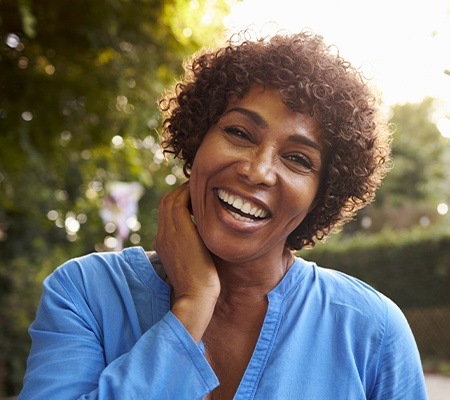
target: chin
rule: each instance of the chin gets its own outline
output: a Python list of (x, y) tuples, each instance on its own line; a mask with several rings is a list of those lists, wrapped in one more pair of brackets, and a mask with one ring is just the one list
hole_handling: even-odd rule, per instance
[(241, 241), (241, 243), (237, 245), (234, 245), (225, 241), (214, 242), (210, 240), (206, 240), (205, 244), (212, 255), (217, 258), (223, 261), (230, 263), (235, 263), (244, 262), (256, 256), (256, 252), (244, 244), (244, 247)]

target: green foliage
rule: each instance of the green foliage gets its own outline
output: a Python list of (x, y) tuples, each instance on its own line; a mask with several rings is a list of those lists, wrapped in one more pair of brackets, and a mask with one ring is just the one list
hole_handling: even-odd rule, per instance
[(430, 119), (433, 112), (433, 101), (430, 97), (417, 104), (395, 105), (392, 110), (393, 116), (390, 121), (394, 127), (393, 153), (394, 167), (385, 180), (383, 185), (378, 194), (378, 203), (389, 202), (398, 206), (418, 201), (429, 200), (439, 201), (435, 196), (442, 191), (439, 183), (443, 181), (445, 168), (443, 161), (444, 152), (449, 148), (448, 140), (443, 137), (436, 126)]
[[(138, 181), (147, 189), (146, 197), (156, 198), (169, 188), (164, 179), (170, 173), (182, 179), (179, 168), (165, 165), (158, 153), (156, 129), (160, 123), (156, 104), (163, 88), (181, 73), (181, 60), (217, 35), (222, 19), (233, 2), (224, 0), (209, 1), (111, 0), (66, 2), (22, 0), (1, 2), (0, 38), (0, 91), (0, 189), (4, 195), (0, 196), (0, 249), (6, 260), (13, 258), (24, 241), (31, 243), (33, 237), (47, 235), (51, 243), (58, 242), (65, 235), (57, 234), (45, 216), (54, 209), (62, 219), (70, 212), (89, 214), (88, 223), (99, 235), (102, 226), (94, 215), (100, 206), (105, 184), (110, 180)], [(86, 243), (93, 238), (83, 229)], [(150, 243), (151, 233), (146, 238)]]
[(349, 233), (357, 232), (365, 222), (370, 222), (366, 226), (366, 232), (374, 233), (386, 228), (397, 229), (409, 228), (421, 224), (425, 226), (436, 224), (445, 224), (445, 218), (437, 213), (436, 209), (438, 204), (442, 202), (447, 203), (450, 196), (450, 175), (448, 167), (450, 159), (450, 140), (442, 136), (432, 118), (435, 111), (434, 99), (428, 98), (417, 104), (409, 103), (395, 105), (392, 109), (392, 114), (389, 121), (393, 129), (392, 155), (394, 162), (394, 166), (384, 180), (376, 196), (375, 203), (361, 211), (355, 221), (346, 226), (344, 232)]

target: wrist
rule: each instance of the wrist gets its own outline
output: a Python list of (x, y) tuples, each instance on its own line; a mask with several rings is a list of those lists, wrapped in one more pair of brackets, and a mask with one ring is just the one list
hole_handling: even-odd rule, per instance
[(177, 299), (174, 303), (171, 310), (172, 312), (179, 320), (190, 334), (196, 343), (199, 343), (212, 317), (217, 300), (214, 296), (203, 296), (189, 297), (185, 296)]

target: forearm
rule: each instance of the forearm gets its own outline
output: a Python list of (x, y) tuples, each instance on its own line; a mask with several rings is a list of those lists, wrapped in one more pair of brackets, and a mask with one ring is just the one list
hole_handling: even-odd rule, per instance
[(189, 333), (172, 313), (168, 313), (159, 323), (142, 337), (129, 353), (110, 364), (101, 374), (99, 388), (100, 399), (113, 399), (136, 398), (143, 395), (163, 400), (201, 399), (218, 385), (218, 381), (200, 349), (194, 341)]
[[(100, 327), (101, 317), (92, 315), (90, 307), (82, 303), (84, 296), (80, 296), (74, 288), (70, 288), (70, 281), (61, 282), (54, 276), (45, 282), (43, 295), (35, 320), (30, 330), (32, 345), (22, 391), (20, 395), (21, 400), (31, 399), (35, 400), (53, 398), (64, 399), (98, 399), (151, 398), (180, 400), (185, 399), (200, 399), (217, 385), (217, 380), (201, 349), (181, 323), (172, 312), (167, 312), (162, 319), (142, 334), (136, 327), (133, 332), (127, 324), (102, 322)], [(120, 311), (120, 304), (110, 304), (116, 313)]]
[(201, 399), (219, 383), (200, 349), (187, 331), (172, 313), (168, 313), (164, 318), (141, 337), (131, 350), (105, 366), (102, 353), (95, 350), (96, 344), (88, 343), (81, 338), (69, 345), (61, 341), (50, 348), (44, 344), (50, 340), (48, 332), (33, 332), (35, 342), (24, 383), (24, 387), (20, 395), (20, 400), (57, 398), (62, 400), (67, 399), (90, 399), (107, 400), (147, 397), (170, 400), (191, 399)]

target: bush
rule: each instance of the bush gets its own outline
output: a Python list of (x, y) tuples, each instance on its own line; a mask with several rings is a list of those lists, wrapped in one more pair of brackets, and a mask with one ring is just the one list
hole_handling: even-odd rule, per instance
[(299, 255), (316, 263), (321, 266), (339, 270), (361, 279), (389, 297), (403, 309), (422, 307), (430, 307), (450, 305), (450, 232), (443, 230), (432, 230), (417, 229), (405, 231), (385, 231), (371, 236), (360, 234), (342, 239), (334, 238), (330, 239), (327, 244), (318, 244), (314, 249), (301, 251)]

